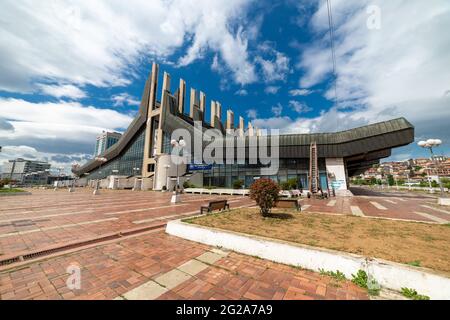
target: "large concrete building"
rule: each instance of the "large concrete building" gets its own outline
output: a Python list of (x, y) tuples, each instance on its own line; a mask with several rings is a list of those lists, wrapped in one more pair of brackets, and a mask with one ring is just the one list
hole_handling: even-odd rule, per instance
[(29, 184), (34, 185), (47, 184), (47, 180), (49, 175), (49, 171), (51, 166), (49, 163), (40, 161), (35, 161), (18, 158), (19, 159), (10, 160), (3, 165), (1, 177), (4, 179), (11, 179), (18, 184), (22, 184), (27, 185)]
[[(391, 148), (403, 146), (414, 141), (414, 128), (406, 119), (401, 118), (336, 133), (294, 134), (265, 134), (250, 123), (245, 127), (241, 116), (236, 124), (233, 111), (229, 108), (225, 113), (220, 102), (212, 101), (208, 104), (204, 93), (190, 87), (188, 104), (186, 97), (186, 83), (181, 79), (177, 90), (172, 93), (170, 75), (164, 72), (162, 79), (161, 98), (157, 100), (159, 77), (157, 64), (153, 64), (151, 74), (146, 82), (139, 113), (118, 142), (102, 154), (104, 162), (93, 160), (73, 170), (75, 174), (90, 180), (103, 179), (112, 175), (143, 178), (142, 188), (160, 190), (165, 187), (170, 188), (174, 176), (181, 176), (182, 181), (189, 179), (192, 184), (199, 186), (232, 187), (235, 180), (242, 180), (248, 188), (256, 178), (267, 177), (279, 182), (296, 179), (301, 188), (314, 191), (319, 188), (345, 191), (348, 186), (348, 177), (363, 172), (381, 159), (391, 156)], [(178, 165), (173, 163), (174, 158), (170, 156), (173, 150), (172, 141), (181, 138), (188, 140), (184, 155), (192, 156), (190, 162)], [(213, 151), (214, 157), (223, 161), (207, 162), (203, 158), (198, 161), (198, 154), (209, 152), (211, 141), (222, 147), (224, 151)], [(251, 157), (267, 147), (271, 148), (277, 143), (277, 151), (272, 150), (255, 162)], [(277, 161), (277, 172), (266, 173), (262, 170), (268, 165), (263, 160)], [(197, 135), (203, 136), (200, 145), (194, 140)], [(243, 155), (243, 159), (232, 161), (238, 159), (238, 154)]]

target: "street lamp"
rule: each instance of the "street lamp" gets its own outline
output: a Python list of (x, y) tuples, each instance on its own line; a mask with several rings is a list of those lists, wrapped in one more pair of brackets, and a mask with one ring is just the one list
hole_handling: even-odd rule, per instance
[[(101, 168), (102, 164), (106, 163), (108, 160), (104, 157), (96, 157), (95, 160), (96, 161), (100, 163), (99, 168), (99, 174), (101, 174)], [(98, 195), (100, 194), (99, 185), (99, 179), (97, 179), (95, 189), (93, 193), (93, 195)]]
[[(138, 189), (137, 184), (138, 186), (138, 177), (135, 177), (134, 185), (133, 189), (131, 190), (133, 191), (137, 191)], [(132, 169), (133, 171), (133, 175), (136, 176), (137, 174), (140, 170), (140, 168), (136, 167)], [(141, 188), (142, 190), (142, 187)]]
[[(435, 164), (436, 168), (437, 176), (440, 186), (441, 195), (443, 198), (444, 194), (444, 190), (440, 176), (439, 178), (438, 164), (434, 157), (433, 148), (436, 147), (440, 146), (443, 142), (439, 139), (429, 139), (427, 140), (418, 142), (418, 146), (422, 147), (423, 148), (429, 149), (431, 154), (431, 159), (434, 164)], [(430, 167), (427, 171), (430, 188), (430, 193), (433, 193), (433, 191), (430, 174)]]
[[(180, 183), (179, 174), (179, 164), (177, 160), (176, 167), (177, 184), (176, 186), (172, 196), (171, 203), (177, 203), (181, 202), (181, 200), (179, 196), (179, 181)], [(186, 146), (186, 143), (182, 138), (177, 141), (178, 140), (172, 140), (171, 143), (172, 147), (178, 149), (178, 156), (180, 152), (183, 156), (183, 150)]]

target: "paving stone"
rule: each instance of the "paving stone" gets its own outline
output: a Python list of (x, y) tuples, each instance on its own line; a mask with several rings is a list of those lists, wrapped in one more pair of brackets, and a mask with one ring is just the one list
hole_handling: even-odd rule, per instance
[(200, 256), (199, 255), (196, 259), (200, 261), (204, 262), (208, 264), (213, 264), (218, 261), (224, 257), (223, 255), (212, 252), (206, 252)]
[(157, 298), (168, 291), (168, 289), (153, 281), (150, 281), (130, 291), (123, 295), (124, 298), (128, 300), (153, 300)]
[(192, 276), (194, 276), (198, 274), (200, 272), (208, 268), (208, 265), (197, 260), (191, 260), (189, 261), (177, 268), (179, 270)]
[(174, 269), (156, 278), (155, 281), (161, 285), (168, 289), (171, 289), (179, 285), (190, 278), (191, 276), (188, 274), (176, 269)]

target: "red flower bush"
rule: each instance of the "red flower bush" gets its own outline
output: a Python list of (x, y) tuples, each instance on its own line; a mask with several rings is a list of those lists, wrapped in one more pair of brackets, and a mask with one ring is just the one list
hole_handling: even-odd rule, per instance
[(257, 204), (260, 208), (261, 214), (264, 216), (268, 216), (270, 212), (278, 198), (280, 189), (279, 185), (270, 179), (264, 179), (259, 179), (251, 185), (250, 190), (250, 198), (256, 201)]

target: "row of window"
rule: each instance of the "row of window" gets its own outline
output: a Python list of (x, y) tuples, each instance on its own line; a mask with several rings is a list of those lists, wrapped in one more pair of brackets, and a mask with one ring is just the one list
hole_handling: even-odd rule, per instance
[(88, 178), (91, 179), (102, 179), (108, 176), (113, 175), (120, 175), (127, 176), (140, 175), (142, 166), (143, 160), (145, 137), (145, 130), (141, 129), (134, 139), (122, 155), (91, 172)]

